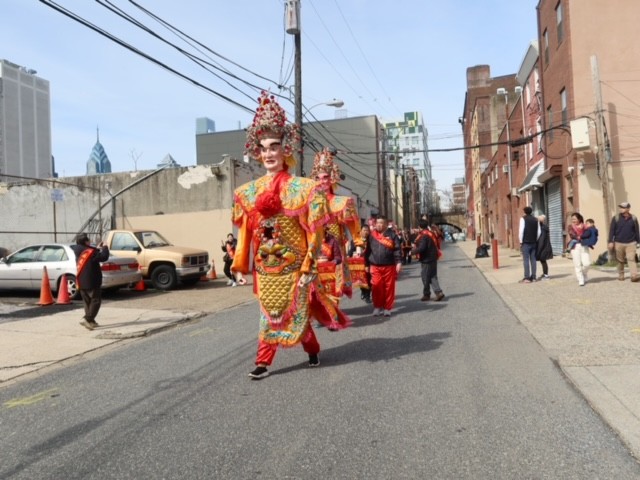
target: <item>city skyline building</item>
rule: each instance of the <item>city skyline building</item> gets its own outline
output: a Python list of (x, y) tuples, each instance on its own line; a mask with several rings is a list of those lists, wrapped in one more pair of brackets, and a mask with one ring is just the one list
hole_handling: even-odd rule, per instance
[(93, 175), (105, 173), (111, 173), (111, 164), (107, 154), (103, 146), (100, 142), (99, 135), (99, 128), (96, 129), (97, 136), (96, 143), (92, 149), (89, 159), (87, 160), (86, 173), (88, 175)]
[[(50, 92), (49, 81), (38, 76), (36, 71), (16, 64), (5, 59), (0, 59), (0, 179), (3, 174), (15, 176), (39, 178), (49, 178), (54, 176), (52, 154)], [(8, 183), (16, 180), (10, 177), (3, 177)]]

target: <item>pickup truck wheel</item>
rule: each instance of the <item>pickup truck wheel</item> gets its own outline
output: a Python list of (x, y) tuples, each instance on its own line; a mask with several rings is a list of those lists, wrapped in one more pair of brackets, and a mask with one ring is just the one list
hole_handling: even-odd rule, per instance
[(177, 276), (174, 268), (168, 265), (162, 265), (155, 267), (151, 275), (151, 281), (154, 287), (159, 290), (170, 290), (174, 288), (177, 284)]

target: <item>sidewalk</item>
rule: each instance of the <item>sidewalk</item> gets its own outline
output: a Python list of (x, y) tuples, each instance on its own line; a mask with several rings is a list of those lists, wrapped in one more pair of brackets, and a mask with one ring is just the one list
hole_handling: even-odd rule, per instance
[(28, 300), (20, 305), (0, 304), (0, 387), (13, 379), (118, 342), (152, 334), (191, 320), (254, 300), (251, 286), (232, 288), (227, 287), (224, 278), (171, 292), (144, 291), (140, 292), (128, 291), (120, 292), (116, 298), (104, 297), (97, 319), (100, 327), (90, 332), (78, 324), (83, 316), (82, 304), (78, 301), (70, 305), (56, 305), (41, 307), (35, 305), (37, 300)]
[[(489, 250), (491, 257), (475, 259), (476, 241), (466, 241), (456, 243), (480, 270), (504, 301), (588, 402), (621, 437), (636, 458), (640, 460), (640, 319), (638, 303), (640, 284), (630, 283), (628, 272), (625, 282), (617, 281), (617, 271), (609, 267), (593, 267), (589, 270), (587, 284), (582, 288), (578, 284), (570, 258), (555, 257), (548, 262), (551, 279), (528, 284), (517, 283), (523, 278), (523, 265), (519, 252), (506, 248), (498, 248), (499, 269), (493, 269), (493, 251)], [(537, 275), (542, 275), (539, 262)]]

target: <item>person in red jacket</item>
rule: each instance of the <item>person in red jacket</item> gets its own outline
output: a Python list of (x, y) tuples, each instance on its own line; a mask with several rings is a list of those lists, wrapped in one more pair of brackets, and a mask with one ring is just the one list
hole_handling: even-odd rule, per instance
[(401, 270), (402, 262), (400, 239), (389, 225), (388, 220), (383, 216), (377, 216), (375, 228), (371, 233), (365, 251), (365, 264), (371, 274), (372, 294), (372, 300), (374, 307), (373, 315), (390, 317), (395, 300), (395, 286), (397, 277)]
[(76, 280), (84, 305), (84, 319), (80, 324), (89, 330), (93, 330), (99, 326), (95, 320), (101, 305), (101, 289), (103, 276), (100, 263), (109, 259), (109, 248), (101, 242), (96, 247), (91, 246), (89, 237), (85, 232), (77, 236), (75, 245), (70, 246), (76, 255), (77, 271)]

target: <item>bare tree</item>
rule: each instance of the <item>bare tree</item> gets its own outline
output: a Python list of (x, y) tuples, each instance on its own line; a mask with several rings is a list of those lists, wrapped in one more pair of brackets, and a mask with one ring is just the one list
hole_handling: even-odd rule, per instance
[(141, 151), (141, 153), (137, 153), (135, 149), (131, 149), (130, 153), (132, 160), (134, 164), (134, 171), (137, 171), (137, 163), (139, 159), (143, 154)]

